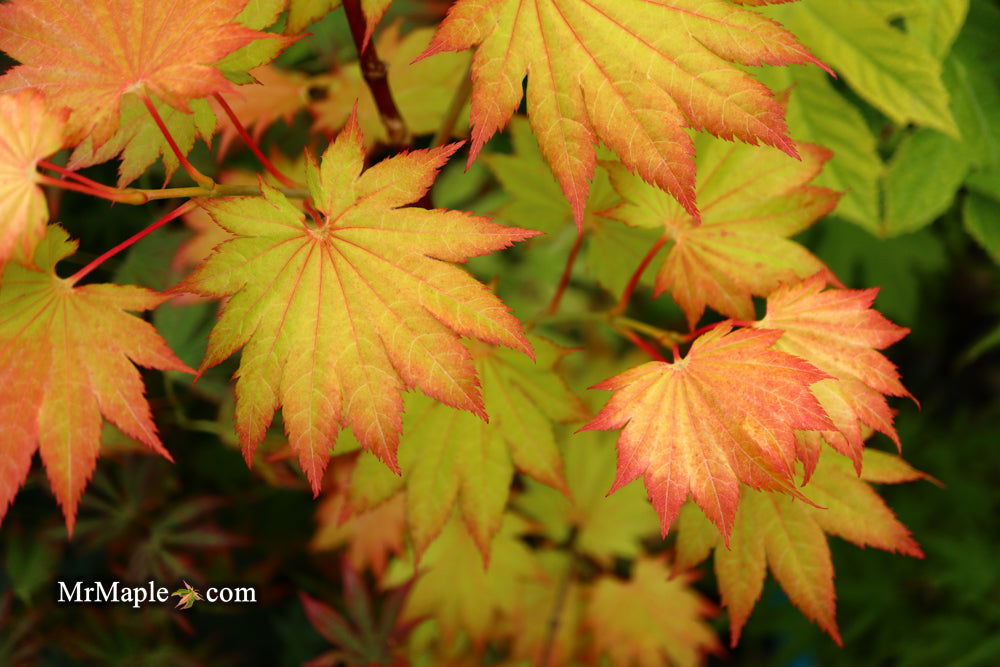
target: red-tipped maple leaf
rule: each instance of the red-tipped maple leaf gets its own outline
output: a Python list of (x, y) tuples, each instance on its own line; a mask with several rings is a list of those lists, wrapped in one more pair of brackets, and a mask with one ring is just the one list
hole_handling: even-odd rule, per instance
[(796, 144), (802, 159), (796, 160), (772, 148), (735, 144), (704, 136), (698, 142), (697, 204), (701, 213), (700, 223), (666, 193), (643, 182), (619, 163), (606, 164), (612, 184), (625, 201), (606, 214), (631, 226), (661, 229), (669, 242), (667, 255), (656, 277), (655, 295), (668, 291), (685, 313), (692, 329), (701, 318), (706, 305), (729, 317), (748, 321), (755, 317), (752, 296), (766, 296), (784, 282), (800, 280), (821, 272), (829, 281), (840, 284), (825, 265), (804, 247), (787, 238), (804, 230), (835, 208), (840, 195), (830, 189), (808, 185), (819, 174), (831, 153), (813, 144)]
[(282, 40), (286, 38), (250, 29), (233, 21), (248, 0), (218, 0), (208, 3), (149, 0), (78, 0), (69, 4), (58, 0), (16, 0), (0, 5), (0, 48), (21, 63), (0, 77), (0, 90), (32, 88), (43, 92), (51, 106), (71, 108), (67, 131), (75, 143), (89, 136), (96, 150), (116, 132), (123, 97), (130, 94), (151, 95), (182, 111), (188, 111), (188, 101), (232, 88), (213, 63), (257, 39)]
[(64, 513), (68, 532), (72, 534), (79, 498), (95, 467), (101, 438), (101, 414), (127, 434), (170, 460), (170, 455), (161, 444), (145, 398), (142, 380), (134, 365), (193, 372), (174, 355), (151, 325), (122, 311), (153, 309), (168, 297), (141, 287), (104, 284), (77, 285), (54, 274), (56, 263), (74, 252), (76, 245), (61, 227), (50, 226), (48, 234), (35, 251), (35, 269), (11, 262), (5, 267), (0, 284), (0, 519), (28, 474), (34, 450), (39, 450), (51, 484)]
[(458, 339), (459, 334), (532, 353), (518, 322), (488, 289), (451, 263), (504, 248), (536, 232), (503, 226), (463, 212), (403, 207), (424, 195), (438, 170), (460, 144), (396, 155), (363, 172), (364, 150), (355, 116), (326, 151), (320, 167), (309, 161), (307, 179), (312, 199), (323, 220), (315, 225), (279, 191), (262, 183), (264, 196), (211, 199), (201, 203), (216, 222), (234, 235), (176, 289), (216, 297), (230, 296), (211, 335), (201, 370), (214, 366), (243, 346), (236, 388), (236, 426), (248, 461), (280, 406), (291, 445), (317, 494), (338, 430), (348, 424), (361, 444), (398, 472), (396, 453), (401, 426), (403, 389), (414, 387), (447, 404), (485, 416), (471, 355)]
[[(684, 128), (703, 129), (725, 138), (773, 145), (793, 155), (796, 149), (787, 136), (783, 110), (765, 87), (730, 62), (745, 65), (819, 63), (794, 37), (773, 21), (732, 3), (692, 0), (459, 0), (451, 9), (424, 55), (479, 46), (473, 61), (472, 125), (472, 160), (494, 133), (503, 127), (522, 101), (522, 81), (528, 72), (527, 110), (541, 148), (572, 206), (578, 226), (581, 222), (595, 162), (595, 144), (599, 139), (647, 181), (674, 195), (690, 213), (696, 217), (694, 147)], [(740, 4), (759, 5), (787, 0), (748, 0)]]
[(834, 569), (825, 534), (836, 535), (861, 547), (868, 546), (921, 558), (922, 552), (910, 533), (868, 483), (899, 483), (928, 477), (899, 458), (876, 450), (865, 450), (865, 466), (860, 480), (848, 459), (832, 452), (826, 452), (805, 489), (820, 507), (810, 506), (787, 497), (745, 489), (728, 547), (722, 544), (718, 531), (692, 506), (685, 507), (678, 522), (678, 565), (691, 567), (705, 560), (714, 548), (716, 573), (723, 601), (729, 612), (731, 623), (731, 643), (735, 646), (747, 619), (760, 596), (768, 567), (794, 604), (831, 636), (837, 643), (841, 643), (835, 615)]
[(0, 266), (17, 250), (25, 261), (31, 258), (34, 248), (44, 235), (44, 227), (48, 219), (48, 209), (44, 194), (37, 184), (36, 166), (38, 161), (56, 152), (63, 145), (65, 114), (52, 112), (47, 107), (41, 95), (33, 91), (25, 91), (11, 95), (0, 95)]
[(910, 330), (896, 325), (871, 307), (878, 292), (877, 288), (862, 290), (834, 289), (824, 290), (825, 278), (817, 275), (803, 282), (781, 287), (768, 297), (766, 316), (754, 325), (763, 329), (779, 329), (784, 332), (774, 347), (805, 359), (832, 377), (812, 385), (813, 392), (832, 420), (835, 429), (825, 429), (818, 433), (799, 433), (800, 458), (804, 463), (807, 480), (815, 467), (821, 444), (819, 436), (835, 449), (853, 460), (860, 471), (863, 442), (861, 423), (890, 436), (899, 448), (900, 443), (893, 425), (893, 414), (884, 396), (911, 396), (900, 381), (896, 367), (877, 350), (886, 348), (906, 336)]
[(796, 454), (795, 429), (827, 430), (833, 425), (809, 389), (812, 384), (830, 376), (803, 360), (771, 347), (782, 332), (746, 329), (733, 332), (724, 324), (696, 339), (686, 357), (673, 363), (649, 362), (600, 383), (593, 387), (615, 392), (596, 418), (583, 428), (600, 430), (623, 429), (618, 441), (618, 471), (611, 492), (642, 475), (665, 535), (689, 494), (728, 540), (737, 512), (740, 482), (760, 490), (781, 491), (805, 500), (792, 481)]

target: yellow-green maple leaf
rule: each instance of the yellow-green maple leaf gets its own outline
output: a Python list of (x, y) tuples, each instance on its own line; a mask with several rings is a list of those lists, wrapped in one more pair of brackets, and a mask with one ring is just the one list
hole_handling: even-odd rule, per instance
[(671, 245), (656, 278), (656, 295), (669, 290), (693, 328), (708, 306), (729, 317), (745, 320), (754, 318), (753, 296), (765, 296), (781, 284), (823, 272), (828, 279), (837, 281), (822, 262), (802, 246), (787, 238), (803, 230), (835, 207), (839, 194), (808, 183), (818, 175), (831, 153), (818, 146), (798, 143), (801, 160), (795, 160), (773, 148), (742, 145), (707, 137), (698, 142), (697, 200), (702, 219), (696, 220), (666, 193), (643, 182), (621, 164), (607, 164), (613, 186), (626, 201), (609, 213), (612, 217), (638, 227), (662, 228)]
[[(819, 63), (794, 37), (773, 21), (734, 3), (690, 0), (459, 0), (451, 9), (424, 56), (478, 46), (473, 62), (472, 159), (494, 133), (503, 127), (522, 102), (522, 80), (528, 75), (527, 112), (544, 154), (571, 204), (578, 226), (582, 221), (595, 161), (595, 145), (599, 139), (642, 177), (676, 197), (690, 214), (695, 215), (693, 145), (684, 128), (703, 129), (722, 137), (776, 146), (794, 155), (795, 147), (787, 137), (783, 110), (766, 88), (730, 62), (745, 65)], [(755, 0), (742, 4), (761, 5), (772, 0)]]
[(922, 552), (910, 534), (867, 482), (897, 483), (927, 477), (897, 457), (869, 449), (864, 452), (864, 465), (860, 479), (847, 458), (828, 450), (823, 453), (818, 466), (804, 490), (818, 505), (812, 506), (781, 495), (756, 491), (743, 486), (740, 505), (727, 549), (718, 531), (693, 504), (684, 506), (678, 524), (678, 564), (689, 567), (704, 561), (714, 549), (715, 567), (723, 602), (730, 612), (731, 644), (736, 645), (744, 625), (761, 593), (767, 566), (795, 605), (839, 644), (841, 640), (835, 617), (834, 570), (825, 534), (836, 535), (861, 547), (870, 546), (922, 558)]
[(456, 506), (485, 560), (489, 558), (491, 542), (501, 523), (515, 469), (551, 488), (566, 492), (562, 461), (551, 422), (581, 422), (589, 415), (582, 403), (566, 386), (553, 368), (568, 351), (540, 337), (530, 338), (537, 357), (536, 364), (515, 352), (475, 344), (473, 354), (481, 383), (489, 424), (466, 412), (462, 412), (415, 395), (407, 399), (405, 434), (400, 444), (399, 461), (402, 477), (394, 478), (370, 457), (362, 456), (352, 481), (354, 504), (363, 508), (380, 504), (386, 495), (401, 487), (405, 489), (407, 521), (417, 554), (422, 554), (438, 535)]
[(201, 370), (214, 366), (243, 346), (236, 386), (236, 427), (248, 459), (280, 407), (289, 441), (317, 494), (338, 431), (349, 425), (361, 444), (397, 471), (396, 451), (401, 428), (403, 389), (414, 387), (447, 404), (485, 416), (471, 355), (458, 339), (460, 334), (531, 353), (518, 322), (488, 289), (451, 263), (504, 248), (535, 233), (527, 230), (505, 227), (467, 213), (405, 207), (425, 194), (439, 168), (460, 145), (411, 152), (390, 158), (363, 172), (364, 153), (355, 116), (326, 151), (320, 166), (307, 165), (309, 191), (322, 219), (313, 223), (279, 191), (262, 182), (263, 196), (208, 199), (201, 203), (218, 224), (234, 235), (176, 289), (208, 296), (230, 296), (211, 335)]
[(498, 634), (496, 623), (513, 612), (518, 603), (518, 591), (520, 583), (546, 576), (534, 554), (518, 537), (528, 529), (527, 523), (515, 515), (507, 514), (494, 542), (488, 567), (483, 563), (474, 540), (461, 522), (455, 519), (446, 524), (439, 539), (429, 548), (415, 569), (412, 559), (396, 561), (392, 564), (383, 585), (390, 586), (404, 582), (416, 573), (418, 577), (407, 599), (402, 615), (408, 621), (430, 617), (434, 618), (446, 643), (454, 643), (463, 633), (479, 644)]
[(659, 522), (642, 485), (635, 481), (609, 495), (607, 491), (614, 481), (615, 456), (607, 433), (585, 432), (568, 439), (562, 446), (569, 497), (549, 486), (527, 479), (525, 490), (514, 499), (515, 507), (543, 527), (546, 536), (558, 544), (564, 543), (575, 529), (574, 549), (604, 564), (610, 564), (615, 557), (635, 558), (642, 552), (641, 539), (659, 534)]

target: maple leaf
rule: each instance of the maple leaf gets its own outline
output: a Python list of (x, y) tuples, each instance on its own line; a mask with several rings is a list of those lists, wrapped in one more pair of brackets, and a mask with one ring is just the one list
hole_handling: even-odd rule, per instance
[(810, 390), (810, 385), (830, 376), (803, 360), (771, 347), (781, 335), (780, 331), (744, 329), (733, 332), (728, 325), (722, 325), (696, 339), (686, 357), (673, 363), (649, 362), (604, 381), (592, 387), (616, 392), (600, 412), (584, 429), (608, 430), (622, 428), (618, 443), (618, 469), (612, 492), (642, 475), (665, 536), (689, 493), (728, 540), (737, 513), (740, 481), (758, 489), (783, 492), (805, 500), (792, 483), (796, 451), (795, 429), (829, 430), (831, 422)]
[(36, 185), (38, 176), (35, 170), (38, 161), (54, 153), (63, 146), (65, 115), (48, 109), (41, 95), (31, 90), (18, 93), (0, 95), (0, 266), (17, 251), (24, 260), (30, 258), (37, 243), (43, 238), (45, 225), (48, 220), (48, 208), (42, 189)]
[(682, 665), (699, 665), (704, 653), (720, 651), (717, 636), (705, 620), (715, 608), (688, 585), (695, 578), (688, 574), (673, 576), (670, 566), (661, 559), (646, 557), (634, 562), (631, 580), (624, 582), (613, 576), (605, 575), (596, 582), (586, 609), (585, 625), (592, 635), (595, 653), (606, 655), (612, 667), (654, 667), (665, 664)]
[(229, 297), (211, 334), (201, 373), (244, 347), (236, 387), (236, 426), (248, 462), (279, 406), (290, 442), (316, 494), (339, 429), (348, 424), (361, 444), (397, 472), (396, 452), (401, 425), (403, 388), (414, 387), (447, 404), (485, 417), (471, 356), (458, 339), (460, 334), (532, 353), (517, 321), (490, 291), (452, 263), (497, 250), (534, 235), (534, 231), (504, 227), (464, 212), (400, 208), (422, 197), (436, 173), (459, 144), (394, 156), (362, 173), (365, 152), (355, 116), (326, 151), (320, 168), (310, 161), (306, 177), (315, 207), (322, 213), (322, 222), (315, 227), (277, 190), (262, 182), (263, 197), (218, 198), (201, 202), (214, 220), (237, 238), (226, 242), (175, 290), (215, 297)]
[(804, 359), (832, 377), (812, 385), (812, 390), (836, 428), (799, 434), (800, 454), (808, 480), (819, 456), (820, 438), (842, 454), (851, 458), (860, 471), (863, 444), (862, 423), (887, 435), (900, 447), (900, 443), (893, 424), (893, 414), (884, 396), (911, 396), (902, 384), (895, 366), (878, 351), (900, 340), (909, 333), (909, 329), (897, 326), (871, 307), (878, 292), (877, 288), (862, 290), (834, 289), (824, 290), (825, 282), (822, 276), (814, 276), (800, 283), (780, 287), (768, 297), (766, 316), (753, 325), (763, 329), (779, 329), (784, 332), (774, 347)]
[(526, 108), (542, 149), (573, 209), (577, 225), (581, 224), (595, 161), (594, 145), (599, 139), (644, 179), (675, 196), (692, 216), (697, 216), (694, 188), (693, 144), (683, 128), (688, 127), (751, 143), (766, 142), (795, 156), (795, 147), (787, 137), (783, 110), (764, 86), (729, 62), (745, 65), (819, 63), (795, 38), (770, 19), (727, 2), (630, 0), (459, 0), (451, 9), (423, 56), (479, 46), (473, 61), (472, 125), (471, 161), (494, 133), (503, 127), (522, 102), (522, 80), (529, 71)]
[(184, 588), (177, 590), (170, 595), (179, 597), (179, 601), (174, 608), (186, 609), (190, 609), (196, 601), (204, 600), (199, 592), (191, 586), (188, 582), (184, 581)]
[(658, 520), (640, 484), (632, 482), (608, 496), (607, 490), (614, 480), (614, 453), (606, 441), (609, 433), (580, 433), (562, 447), (569, 497), (550, 486), (526, 479), (524, 491), (515, 497), (514, 506), (541, 526), (545, 534), (556, 544), (563, 544), (573, 535), (574, 550), (609, 566), (616, 557), (633, 558), (642, 553), (641, 539), (658, 533)]
[(928, 477), (897, 457), (868, 448), (864, 453), (865, 464), (860, 480), (848, 459), (832, 452), (825, 454), (805, 488), (819, 506), (810, 506), (785, 496), (760, 492), (744, 487), (736, 521), (727, 547), (723, 545), (717, 530), (690, 504), (682, 510), (678, 524), (678, 566), (691, 567), (705, 560), (714, 548), (715, 569), (723, 601), (730, 614), (731, 643), (735, 646), (747, 619), (761, 593), (767, 566), (795, 605), (839, 644), (841, 640), (835, 618), (834, 570), (825, 534), (836, 535), (861, 547), (870, 546), (919, 558), (924, 556), (910, 534), (867, 482), (899, 483)]
[(702, 315), (706, 305), (729, 317), (745, 320), (754, 319), (752, 296), (765, 296), (781, 284), (821, 272), (832, 282), (838, 282), (821, 261), (788, 237), (800, 232), (835, 208), (839, 195), (829, 189), (807, 185), (818, 175), (831, 152), (811, 144), (797, 144), (801, 157), (798, 161), (772, 148), (729, 143), (708, 137), (698, 143), (698, 181), (696, 195), (701, 217), (700, 222), (664, 192), (648, 185), (619, 163), (606, 165), (615, 190), (627, 201), (606, 213), (615, 219), (637, 227), (661, 228), (672, 243), (656, 278), (655, 295), (668, 291), (683, 310), (692, 329)]
[[(390, 90), (410, 133), (415, 135), (432, 134), (440, 127), (455, 91), (467, 75), (469, 59), (468, 54), (448, 54), (428, 61), (412, 62), (429, 44), (433, 31), (429, 28), (419, 28), (401, 36), (399, 23), (393, 23), (381, 31), (375, 43), (380, 57), (385, 62)], [(325, 91), (325, 96), (309, 105), (315, 117), (314, 130), (337, 131), (344, 125), (356, 104), (362, 132), (369, 144), (388, 141), (387, 132), (358, 62), (346, 63), (331, 74), (314, 78), (311, 83), (317, 91)], [(456, 136), (463, 132), (467, 126), (460, 120), (453, 129)]]
[(153, 309), (168, 297), (140, 287), (103, 284), (77, 286), (53, 273), (57, 262), (75, 252), (76, 245), (61, 227), (52, 225), (34, 255), (35, 269), (9, 261), (0, 280), (0, 519), (27, 476), (35, 449), (39, 450), (52, 487), (64, 513), (68, 532), (72, 535), (79, 498), (97, 463), (102, 414), (125, 433), (170, 460), (158, 437), (143, 392), (143, 382), (134, 364), (152, 368), (194, 372), (177, 359), (151, 325), (124, 312)]
[(498, 620), (511, 614), (518, 604), (518, 584), (545, 576), (532, 551), (517, 537), (528, 530), (528, 523), (514, 515), (506, 514), (493, 545), (489, 566), (484, 565), (474, 540), (460, 521), (453, 520), (446, 524), (439, 539), (430, 547), (421, 559), (419, 569), (415, 570), (412, 560), (393, 562), (382, 585), (390, 586), (407, 581), (417, 572), (417, 577), (404, 608), (403, 619), (411, 621), (428, 617), (434, 618), (446, 642), (453, 642), (464, 632), (479, 646), (496, 634)]
[(436, 538), (456, 506), (485, 561), (489, 558), (491, 540), (501, 525), (515, 468), (549, 487), (567, 492), (552, 422), (582, 422), (589, 414), (583, 404), (567, 387), (554, 368), (569, 351), (537, 335), (529, 339), (537, 357), (535, 364), (519, 353), (476, 344), (471, 346), (490, 422), (486, 424), (475, 415), (450, 408), (415, 394), (407, 400), (405, 431), (398, 454), (402, 478), (384, 479), (392, 474), (369, 458), (362, 457), (352, 479), (352, 487), (360, 492), (353, 498), (360, 508), (382, 503), (382, 494), (373, 493), (373, 489), (405, 489), (407, 522), (418, 557)]
[(15, 0), (0, 6), (0, 48), (21, 63), (0, 77), (0, 91), (30, 88), (42, 91), (51, 106), (70, 108), (67, 131), (74, 144), (89, 135), (96, 151), (117, 131), (122, 100), (131, 95), (150, 95), (183, 112), (189, 111), (188, 101), (232, 88), (214, 62), (258, 39), (287, 40), (283, 37), (252, 30), (233, 21), (248, 0), (217, 0), (211, 3), (161, 2), (150, 0), (80, 0), (69, 5), (57, 0)]

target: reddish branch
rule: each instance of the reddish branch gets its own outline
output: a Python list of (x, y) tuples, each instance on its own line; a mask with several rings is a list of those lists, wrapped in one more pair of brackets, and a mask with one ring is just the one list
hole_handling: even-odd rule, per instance
[[(639, 335), (632, 331), (628, 330), (622, 330), (621, 334), (628, 339), (635, 345), (647, 353), (655, 360), (667, 363), (667, 361), (663, 356), (656, 348), (656, 347), (640, 337)], [(679, 353), (675, 345), (673, 351), (675, 360), (679, 357)]]
[(379, 58), (373, 41), (365, 41), (366, 33), (366, 19), (361, 7), (361, 0), (343, 0), (343, 5), (358, 54), (362, 74), (379, 110), (381, 120), (387, 131), (389, 144), (398, 149), (409, 145), (410, 139), (408, 130), (392, 95), (388, 83), (386, 66)]

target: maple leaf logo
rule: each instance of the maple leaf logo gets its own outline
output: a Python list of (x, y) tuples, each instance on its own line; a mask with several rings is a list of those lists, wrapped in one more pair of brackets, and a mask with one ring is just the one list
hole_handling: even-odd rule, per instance
[(189, 609), (193, 606), (196, 601), (202, 601), (203, 599), (198, 590), (193, 588), (188, 582), (184, 581), (184, 588), (177, 590), (170, 595), (175, 596), (180, 598), (174, 608), (179, 608), (184, 610)]
[(201, 373), (244, 347), (236, 387), (236, 427), (248, 461), (280, 406), (291, 446), (317, 495), (338, 430), (348, 425), (363, 446), (396, 471), (404, 388), (415, 387), (435, 399), (486, 418), (472, 356), (457, 337), (466, 336), (532, 353), (518, 321), (491, 291), (452, 263), (502, 249), (537, 232), (505, 226), (464, 212), (403, 207), (423, 197), (441, 166), (461, 144), (400, 154), (363, 172), (364, 152), (356, 112), (317, 165), (310, 158), (306, 178), (319, 219), (310, 222), (281, 192), (262, 183), (263, 197), (220, 198), (200, 202), (218, 224), (234, 235), (175, 290), (229, 298), (210, 337)]

